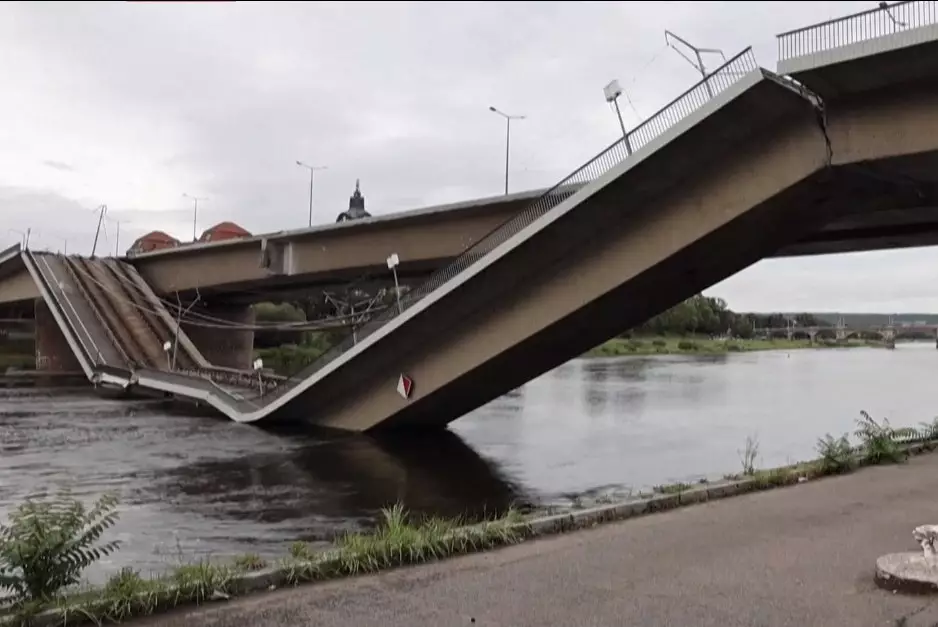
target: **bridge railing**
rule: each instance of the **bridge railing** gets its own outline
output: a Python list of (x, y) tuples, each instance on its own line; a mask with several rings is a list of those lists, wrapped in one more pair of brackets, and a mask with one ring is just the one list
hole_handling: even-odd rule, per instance
[[(427, 282), (401, 296), (401, 313), (419, 302), (429, 294), (457, 276), (474, 263), (581, 189), (583, 185), (594, 181), (623, 161), (636, 150), (646, 145), (679, 122), (701, 108), (716, 95), (724, 91), (759, 67), (750, 48), (746, 48), (623, 137), (612, 144), (591, 160), (548, 190), (518, 214), (504, 222), (465, 250), (447, 265), (433, 273)], [(308, 366), (295, 373), (279, 385), (274, 395), (282, 393), (334, 360), (399, 315), (398, 307), (390, 307), (358, 329), (354, 335), (334, 347)]]
[(818, 53), (893, 34), (903, 30), (921, 27), (938, 23), (938, 4), (934, 1), (909, 0), (892, 4), (884, 8), (877, 8), (777, 35), (779, 62), (802, 56)]

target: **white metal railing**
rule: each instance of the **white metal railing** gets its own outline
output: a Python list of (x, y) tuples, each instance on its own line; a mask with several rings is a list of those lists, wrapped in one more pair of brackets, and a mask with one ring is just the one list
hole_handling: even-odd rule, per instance
[(826, 51), (920, 27), (938, 23), (938, 3), (933, 0), (912, 0), (893, 4), (791, 31), (777, 35), (779, 62), (799, 57)]

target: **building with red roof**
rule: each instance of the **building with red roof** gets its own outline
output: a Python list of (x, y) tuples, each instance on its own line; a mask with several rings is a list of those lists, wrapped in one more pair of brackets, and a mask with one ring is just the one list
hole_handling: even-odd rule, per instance
[(212, 242), (251, 236), (252, 234), (235, 223), (228, 221), (224, 221), (204, 231), (198, 240), (201, 242)]
[(152, 251), (176, 247), (180, 245), (179, 241), (163, 231), (156, 230), (142, 236), (133, 242), (127, 252), (128, 256), (131, 256)]

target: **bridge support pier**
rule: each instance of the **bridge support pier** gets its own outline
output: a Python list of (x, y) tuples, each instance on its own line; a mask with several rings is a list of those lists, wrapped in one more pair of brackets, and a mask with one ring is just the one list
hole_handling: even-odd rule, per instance
[(65, 337), (44, 300), (38, 298), (35, 302), (35, 357), (37, 370), (49, 372), (81, 372), (81, 367)]
[(887, 329), (883, 334), (883, 338), (884, 344), (887, 349), (895, 349), (896, 345), (896, 335), (895, 331), (891, 329)]
[[(183, 322), (182, 328), (205, 358), (213, 365), (246, 370), (251, 368), (253, 357), (254, 331), (250, 329), (224, 328), (216, 328), (204, 326), (197, 326)], [(253, 325), (255, 321), (254, 309), (247, 305), (227, 305), (220, 304), (207, 306), (197, 305), (193, 307), (192, 312), (240, 325)], [(198, 317), (198, 323), (215, 324), (225, 324), (216, 320), (207, 320)]]

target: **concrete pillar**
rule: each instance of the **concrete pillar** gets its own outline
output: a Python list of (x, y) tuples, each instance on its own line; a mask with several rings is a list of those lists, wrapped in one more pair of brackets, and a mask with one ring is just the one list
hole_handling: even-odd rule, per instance
[(816, 338), (818, 331), (814, 330), (813, 331), (809, 331), (808, 336), (809, 334), (809, 340), (811, 344), (815, 344)]
[(81, 367), (79, 363), (47, 305), (41, 298), (35, 301), (35, 345), (36, 369), (41, 371), (54, 372), (81, 372)]
[[(225, 328), (215, 328), (191, 325), (183, 321), (182, 328), (206, 359), (213, 365), (246, 370), (250, 370), (253, 359), (254, 331)], [(191, 311), (241, 325), (253, 325), (255, 320), (253, 308), (246, 305), (211, 304), (207, 307), (197, 305)], [(198, 322), (209, 322), (200, 318)]]
[(889, 349), (894, 349), (896, 345), (896, 331), (892, 329), (888, 329), (884, 332), (883, 336), (885, 347)]

